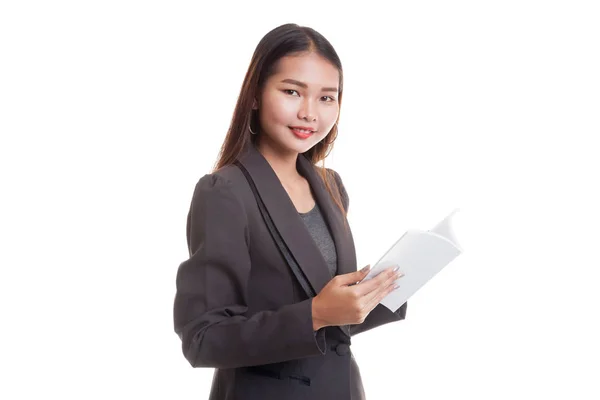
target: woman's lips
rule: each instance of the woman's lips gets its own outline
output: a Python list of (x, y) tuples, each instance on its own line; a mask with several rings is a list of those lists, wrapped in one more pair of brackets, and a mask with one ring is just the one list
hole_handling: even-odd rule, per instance
[(298, 137), (302, 139), (305, 139), (311, 136), (314, 132), (315, 131), (308, 131), (290, 127), (291, 131)]

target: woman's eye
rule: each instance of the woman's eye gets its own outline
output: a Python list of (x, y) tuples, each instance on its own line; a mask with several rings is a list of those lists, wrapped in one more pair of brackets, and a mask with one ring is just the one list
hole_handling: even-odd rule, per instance
[[(299, 94), (297, 90), (289, 89), (283, 89), (283, 92), (287, 94), (292, 95), (299, 96)], [(335, 100), (335, 98), (331, 96), (322, 96), (321, 99), (326, 102), (334, 102)]]

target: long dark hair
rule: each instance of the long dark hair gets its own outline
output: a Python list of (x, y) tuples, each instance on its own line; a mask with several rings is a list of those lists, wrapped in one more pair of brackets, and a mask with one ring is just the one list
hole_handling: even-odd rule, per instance
[[(341, 109), (343, 89), (343, 74), (341, 62), (334, 48), (326, 38), (312, 28), (300, 26), (296, 24), (284, 24), (272, 30), (265, 35), (258, 44), (255, 50), (243, 82), (227, 134), (223, 143), (216, 163), (213, 172), (234, 162), (250, 141), (255, 144), (258, 135), (251, 135), (249, 128), (251, 123), (253, 132), (258, 132), (258, 118), (257, 111), (252, 108), (254, 99), (258, 96), (267, 80), (275, 71), (277, 61), (290, 54), (306, 52), (315, 52), (333, 64), (339, 70), (339, 85), (338, 102)], [(339, 195), (339, 188), (335, 179), (328, 172), (324, 165), (324, 160), (330, 153), (338, 134), (339, 113), (338, 119), (325, 138), (306, 152), (304, 154), (313, 165), (322, 162), (321, 167), (317, 169), (331, 197), (345, 217), (346, 213)], [(336, 185), (334, 190), (331, 185)]]

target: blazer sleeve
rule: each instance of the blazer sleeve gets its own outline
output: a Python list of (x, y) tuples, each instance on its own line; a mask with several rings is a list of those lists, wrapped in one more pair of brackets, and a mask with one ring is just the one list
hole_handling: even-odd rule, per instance
[[(361, 324), (353, 324), (349, 325), (350, 333), (353, 336), (385, 324), (405, 319), (407, 308), (407, 301), (395, 312), (393, 312), (383, 305), (379, 304), (370, 312)], [(347, 213), (349, 206), (349, 196), (347, 191), (339, 174), (335, 171), (331, 170), (337, 184), (344, 207)]]
[(314, 334), (312, 318), (312, 298), (274, 310), (265, 310), (247, 316), (247, 287), (251, 266), (248, 245), (248, 230), (246, 213), (242, 203), (234, 194), (230, 182), (217, 174), (207, 174), (196, 184), (187, 220), (187, 235), (189, 258), (179, 265), (176, 276), (176, 291), (173, 310), (175, 331), (181, 340), (183, 353), (188, 362), (194, 367), (231, 368), (267, 364), (325, 354), (325, 333)]

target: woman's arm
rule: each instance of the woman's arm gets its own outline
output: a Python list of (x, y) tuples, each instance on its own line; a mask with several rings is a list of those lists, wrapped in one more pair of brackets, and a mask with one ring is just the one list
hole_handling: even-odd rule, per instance
[(354, 325), (350, 325), (350, 334), (353, 336), (385, 324), (398, 321), (405, 319), (407, 307), (407, 301), (395, 312), (393, 312), (383, 305), (379, 304), (368, 314), (363, 323)]
[(251, 265), (247, 243), (247, 217), (242, 203), (232, 192), (230, 184), (226, 179), (214, 174), (208, 174), (201, 178), (195, 187), (187, 223), (187, 235), (190, 258), (179, 265), (176, 278), (176, 293), (174, 303), (174, 328), (182, 342), (182, 352), (192, 367), (231, 368), (280, 362), (310, 356), (321, 355), (325, 353), (324, 329), (314, 334), (312, 316), (312, 298), (271, 311), (261, 311), (247, 318), (247, 286)]

